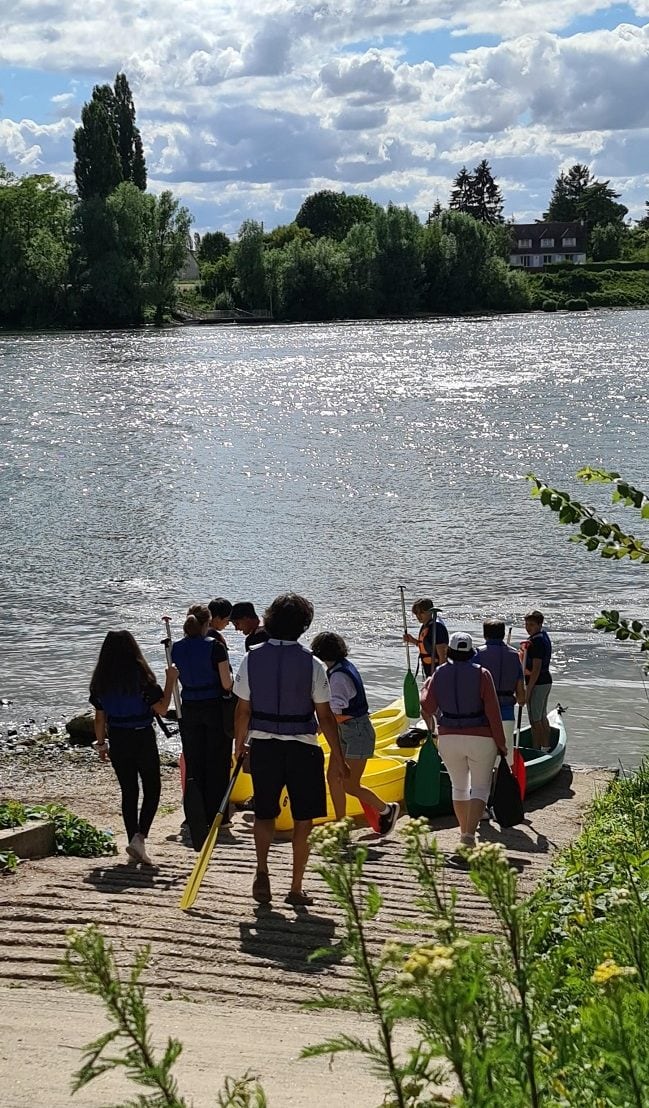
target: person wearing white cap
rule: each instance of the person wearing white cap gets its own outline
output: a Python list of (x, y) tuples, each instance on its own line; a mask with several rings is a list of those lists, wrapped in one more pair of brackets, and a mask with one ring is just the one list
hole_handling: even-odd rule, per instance
[(494, 765), (498, 751), (506, 755), (507, 751), (498, 698), (491, 673), (476, 662), (476, 654), (470, 634), (458, 631), (451, 636), (446, 663), (438, 668), (424, 684), (421, 694), (423, 718), (437, 717), (439, 733), (438, 749), (451, 779), (454, 810), (460, 826), (460, 843), (466, 847), (475, 847), (475, 836), (489, 796)]

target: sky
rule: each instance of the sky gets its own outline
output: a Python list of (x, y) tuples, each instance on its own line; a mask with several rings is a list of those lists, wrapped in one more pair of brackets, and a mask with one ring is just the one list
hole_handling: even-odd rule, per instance
[(244, 218), (258, 219), (268, 229), (293, 220), (305, 196), (324, 188), (364, 194), (381, 203), (407, 204), (424, 218), (437, 199), (446, 204), (454, 175), (487, 157), (502, 189), (506, 216), (525, 223), (542, 216), (557, 174), (579, 160), (619, 191), (632, 216), (639, 217), (649, 196), (649, 0), (613, 3), (606, 0), (48, 0), (0, 0), (0, 161), (17, 174), (44, 172), (72, 181), (72, 135), (93, 86), (125, 71), (132, 88), (153, 192), (171, 189), (193, 213), (195, 231), (222, 230), (235, 235)]

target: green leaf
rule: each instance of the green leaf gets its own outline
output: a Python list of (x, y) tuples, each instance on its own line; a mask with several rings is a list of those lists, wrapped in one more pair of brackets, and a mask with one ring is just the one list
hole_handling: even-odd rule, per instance
[(580, 528), (582, 533), (587, 536), (593, 536), (599, 534), (599, 525), (597, 521), (591, 517), (588, 517), (581, 521)]
[(641, 511), (641, 517), (644, 519), (649, 519), (649, 499), (643, 505)]

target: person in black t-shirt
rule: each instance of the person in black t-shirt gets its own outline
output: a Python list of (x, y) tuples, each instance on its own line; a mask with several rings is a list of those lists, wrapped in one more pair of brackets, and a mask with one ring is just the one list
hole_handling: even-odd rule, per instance
[(230, 621), (236, 629), (245, 635), (245, 651), (249, 652), (252, 647), (267, 641), (269, 637), (258, 615), (252, 602), (238, 602), (233, 605), (230, 615)]
[(550, 667), (552, 648), (551, 640), (543, 627), (544, 617), (540, 611), (534, 610), (526, 614), (524, 622), (529, 638), (525, 652), (524, 666), (526, 686), (526, 702), (534, 746), (547, 751), (550, 746), (551, 735), (549, 722), (547, 716), (547, 705), (552, 682)]

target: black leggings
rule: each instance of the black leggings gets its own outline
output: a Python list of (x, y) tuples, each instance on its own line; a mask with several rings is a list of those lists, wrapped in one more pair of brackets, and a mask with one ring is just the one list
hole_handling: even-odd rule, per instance
[(225, 734), (228, 727), (227, 710), (224, 719), (223, 703), (219, 698), (203, 701), (183, 702), (180, 728), (187, 779), (193, 778), (202, 796), (207, 822), (211, 826), (226, 791), (230, 779), (232, 752), (232, 734)]
[[(142, 729), (111, 729), (109, 736), (111, 762), (119, 782), (122, 795), (122, 814), (129, 842), (137, 832), (147, 837), (157, 810), (161, 794), (160, 761), (153, 726)], [(141, 809), (138, 816), (139, 780), (141, 778), (143, 799)]]

